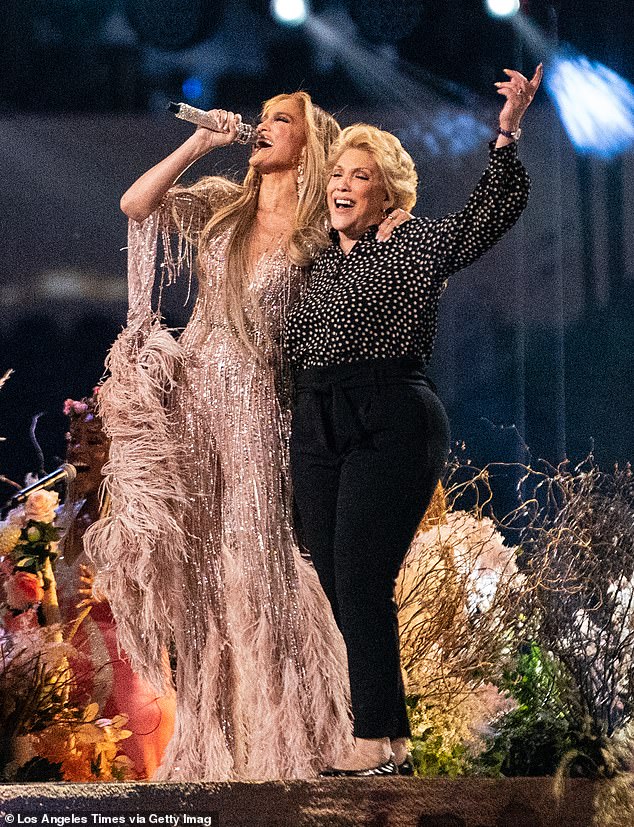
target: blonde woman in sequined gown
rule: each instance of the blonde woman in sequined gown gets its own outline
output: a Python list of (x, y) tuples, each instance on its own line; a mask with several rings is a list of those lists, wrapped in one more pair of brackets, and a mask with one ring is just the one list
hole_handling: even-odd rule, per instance
[[(256, 780), (309, 777), (335, 759), (351, 738), (344, 646), (314, 572), (299, 554), (292, 527), (288, 478), (288, 372), (282, 363), (281, 332), (287, 308), (302, 287), (306, 265), (318, 248), (327, 244), (323, 211), (323, 167), (326, 150), (339, 131), (335, 121), (312, 104), (306, 93), (295, 93), (266, 102), (244, 184), (209, 177), (188, 188), (173, 184), (190, 165), (211, 150), (234, 141), (237, 116), (223, 111), (224, 134), (200, 128), (178, 149), (135, 182), (122, 199), (122, 209), (130, 217), (129, 244), (130, 306), (128, 324), (109, 354), (110, 377), (100, 393), (100, 410), (112, 442), (105, 482), (112, 501), (111, 517), (91, 528), (86, 544), (100, 572), (96, 585), (108, 596), (117, 620), (120, 638), (133, 663), (161, 689), (166, 680), (165, 647), (175, 652), (177, 703), (175, 732), (156, 778), (174, 780)], [(173, 276), (196, 248), (199, 294), (190, 320), (178, 341), (166, 331), (150, 305), (160, 235), (168, 270)], [(177, 249), (166, 238), (176, 231)]]

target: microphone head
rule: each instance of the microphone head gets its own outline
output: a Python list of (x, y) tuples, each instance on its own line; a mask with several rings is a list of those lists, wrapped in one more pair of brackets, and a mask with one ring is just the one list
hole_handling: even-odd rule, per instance
[(180, 104), (172, 102), (170, 102), (167, 107), (167, 111), (174, 113), (178, 113), (180, 109)]
[(62, 467), (63, 467), (67, 480), (70, 484), (77, 476), (77, 472), (75, 466), (69, 463), (64, 463)]

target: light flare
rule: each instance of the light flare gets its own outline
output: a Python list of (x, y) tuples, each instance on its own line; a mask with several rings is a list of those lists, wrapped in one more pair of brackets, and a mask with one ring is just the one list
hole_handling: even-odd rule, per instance
[(486, 0), (486, 9), (489, 14), (494, 17), (505, 18), (513, 16), (520, 10), (520, 4), (519, 0)]
[(307, 19), (309, 10), (305, 0), (272, 0), (271, 5), (271, 11), (274, 18), (279, 22), (285, 25), (292, 26), (298, 26), (303, 24)]
[(546, 88), (555, 105), (563, 125), (572, 143), (579, 152), (597, 155), (606, 159), (612, 158), (630, 149), (634, 144), (634, 87), (616, 73), (600, 63), (591, 61), (584, 56), (556, 56), (544, 75)]

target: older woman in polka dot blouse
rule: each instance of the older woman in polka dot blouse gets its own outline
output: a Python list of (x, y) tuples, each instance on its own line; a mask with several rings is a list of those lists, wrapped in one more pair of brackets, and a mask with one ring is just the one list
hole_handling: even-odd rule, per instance
[[(300, 537), (310, 553), (347, 647), (355, 741), (354, 748), (321, 774), (333, 776), (364, 776), (412, 773), (407, 747), (409, 730), (401, 672), (394, 587), (398, 571), (442, 472), (448, 451), (449, 429), (445, 411), (426, 375), (436, 332), (438, 303), (447, 277), (474, 262), (511, 228), (526, 206), (530, 180), (517, 155), (520, 122), (542, 79), (541, 64), (530, 81), (518, 72), (506, 69), (507, 79), (495, 85), (505, 99), (496, 142), (491, 147), (488, 166), (463, 210), (438, 220), (417, 217), (400, 224), (403, 214), (415, 205), (417, 178), (414, 163), (395, 136), (364, 124), (348, 127), (330, 152), (327, 194), (333, 241), (314, 261), (309, 288), (288, 316), (285, 341), (294, 371), (296, 398), (291, 439), (291, 463)], [(386, 215), (394, 217), (395, 230), (386, 241), (377, 227)]]

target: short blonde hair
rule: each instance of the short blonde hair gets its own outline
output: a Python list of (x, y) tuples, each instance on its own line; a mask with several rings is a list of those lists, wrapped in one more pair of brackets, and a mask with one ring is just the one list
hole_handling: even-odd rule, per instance
[(331, 148), (327, 165), (327, 171), (329, 176), (342, 154), (349, 149), (357, 149), (369, 152), (373, 157), (379, 167), (392, 209), (400, 208), (409, 211), (415, 206), (418, 178), (414, 162), (397, 137), (390, 133), (367, 124), (356, 124), (344, 129)]

